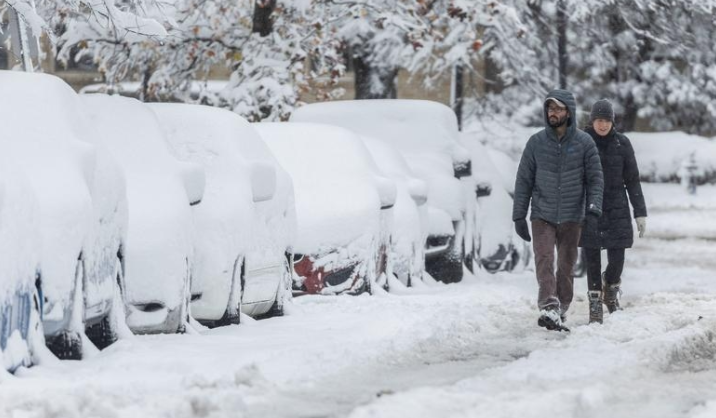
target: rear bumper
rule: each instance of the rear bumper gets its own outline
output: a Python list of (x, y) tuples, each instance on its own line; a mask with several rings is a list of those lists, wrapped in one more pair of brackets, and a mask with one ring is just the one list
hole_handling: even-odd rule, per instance
[(180, 328), (183, 322), (181, 316), (182, 309), (179, 307), (168, 308), (161, 303), (155, 302), (144, 304), (129, 304), (126, 309), (128, 309), (126, 322), (132, 332), (139, 334), (176, 333)]

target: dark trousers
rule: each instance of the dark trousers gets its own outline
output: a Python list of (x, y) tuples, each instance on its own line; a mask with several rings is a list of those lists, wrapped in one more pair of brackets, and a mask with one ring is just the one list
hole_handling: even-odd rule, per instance
[[(601, 250), (598, 248), (583, 248), (586, 257), (588, 284), (589, 290), (602, 291), (601, 266)], [(621, 248), (617, 249), (607, 249), (608, 264), (605, 273), (605, 282), (608, 284), (616, 284), (620, 283), (625, 259), (625, 249)]]
[[(541, 220), (532, 220), (532, 226), (536, 273), (539, 288), (538, 299), (538, 305), (540, 309), (556, 309), (566, 313), (571, 303), (573, 298), (573, 270), (578, 252), (578, 245), (581, 229), (581, 224), (574, 222), (569, 222), (557, 225)], [(555, 273), (555, 247), (557, 251), (557, 269)]]

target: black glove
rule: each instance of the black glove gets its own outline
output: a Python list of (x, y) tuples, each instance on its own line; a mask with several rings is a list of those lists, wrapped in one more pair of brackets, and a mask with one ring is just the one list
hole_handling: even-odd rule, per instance
[(584, 227), (587, 232), (593, 234), (598, 234), (598, 229), (599, 215), (588, 210), (585, 219), (585, 223)]
[(519, 219), (514, 221), (515, 226), (515, 230), (520, 237), (524, 240), (530, 243), (531, 239), (531, 238), (527, 222), (525, 219)]

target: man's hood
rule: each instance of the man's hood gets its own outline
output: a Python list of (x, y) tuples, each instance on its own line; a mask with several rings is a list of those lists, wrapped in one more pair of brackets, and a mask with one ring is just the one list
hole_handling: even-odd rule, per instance
[(549, 92), (543, 103), (543, 116), (547, 132), (551, 132), (551, 135), (556, 138), (556, 134), (554, 128), (550, 127), (549, 125), (547, 112), (548, 102), (550, 98), (556, 99), (566, 105), (570, 115), (567, 121), (567, 131), (565, 137), (569, 137), (577, 129), (576, 124), (576, 102), (572, 93), (566, 90), (560, 89), (556, 89)]

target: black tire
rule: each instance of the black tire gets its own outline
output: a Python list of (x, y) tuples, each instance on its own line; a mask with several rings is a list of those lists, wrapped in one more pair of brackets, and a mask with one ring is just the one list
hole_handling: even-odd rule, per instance
[[(69, 330), (65, 330), (58, 335), (46, 340), (46, 345), (55, 356), (62, 360), (82, 360), (82, 338), (78, 331)], [(83, 292), (85, 276), (84, 262), (82, 252), (77, 258), (77, 264), (75, 274), (75, 288), (73, 291), (74, 295), (72, 300), (73, 308), (72, 316), (79, 315), (83, 318), (83, 313), (74, 312), (74, 307), (78, 305), (73, 298), (84, 297)], [(84, 302), (81, 302), (82, 309), (84, 309)]]
[(437, 256), (426, 259), (425, 270), (435, 279), (444, 283), (456, 283), (461, 281), (463, 277), (463, 263), (465, 256), (464, 245), (461, 245), (461, 250), (456, 254), (453, 248), (446, 252)]
[(61, 360), (82, 360), (82, 342), (80, 334), (67, 331), (47, 341), (46, 345), (55, 356)]
[[(98, 349), (103, 350), (118, 340), (118, 336), (116, 330), (113, 328), (117, 325), (112, 323), (112, 318), (114, 306), (100, 322), (85, 328), (85, 333), (90, 340)], [(121, 258), (117, 258), (117, 266), (116, 281), (119, 294), (114, 297), (120, 297), (120, 302), (123, 307), (124, 299), (122, 290), (123, 288), (123, 275)], [(121, 315), (125, 315), (123, 311)]]
[[(265, 314), (261, 315), (261, 318), (279, 317), (284, 316), (284, 308), (283, 299), (279, 288), (277, 291), (276, 299), (275, 300), (271, 307)], [(284, 274), (291, 275), (292, 263), (292, 256), (287, 252), (284, 261)], [(283, 291), (291, 291), (293, 283), (292, 284), (293, 280), (291, 280), (291, 287)], [(278, 285), (281, 286), (285, 286), (283, 282)], [(282, 280), (286, 280), (285, 278)]]
[(118, 338), (111, 325), (110, 313), (99, 322), (86, 328), (85, 332), (87, 336), (98, 349), (103, 350), (118, 340)]

